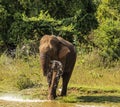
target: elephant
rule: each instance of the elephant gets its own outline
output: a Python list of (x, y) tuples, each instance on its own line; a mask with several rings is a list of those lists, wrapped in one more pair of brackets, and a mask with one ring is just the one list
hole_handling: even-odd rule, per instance
[[(48, 82), (49, 86), (48, 91), (48, 99), (51, 100), (56, 98), (57, 97), (56, 95), (56, 91), (58, 83), (54, 82), (56, 81), (56, 80), (58, 69), (54, 69), (52, 73), (50, 73), (51, 71), (51, 62), (53, 61), (57, 61), (55, 62), (57, 65), (57, 62), (60, 66), (60, 62), (62, 66), (62, 74), (58, 76), (62, 78), (62, 87), (61, 96), (66, 96), (67, 92), (67, 88), (72, 72), (73, 71), (76, 60), (76, 55), (77, 57), (76, 50), (73, 44), (59, 36), (51, 35), (44, 35), (40, 40), (39, 53), (40, 51), (40, 62), (43, 73), (43, 75), (47, 77)], [(58, 78), (57, 82), (59, 81), (59, 78)], [(59, 67), (58, 65), (57, 66)]]

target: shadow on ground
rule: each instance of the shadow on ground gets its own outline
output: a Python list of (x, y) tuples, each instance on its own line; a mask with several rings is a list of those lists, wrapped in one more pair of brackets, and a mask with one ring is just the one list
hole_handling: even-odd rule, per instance
[(77, 97), (77, 101), (81, 102), (85, 102), (98, 103), (103, 103), (107, 102), (110, 103), (108, 102), (113, 103), (120, 103), (120, 96), (79, 96), (81, 97)]

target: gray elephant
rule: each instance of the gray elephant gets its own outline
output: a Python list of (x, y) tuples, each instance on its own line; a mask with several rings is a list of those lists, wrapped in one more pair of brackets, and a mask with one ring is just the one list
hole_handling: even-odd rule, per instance
[(55, 60), (61, 63), (62, 65), (62, 75), (59, 75), (58, 77), (59, 77), (61, 76), (62, 78), (62, 87), (61, 96), (66, 96), (68, 83), (70, 79), (72, 73), (76, 60), (76, 52), (75, 48), (71, 43), (60, 37), (57, 37), (53, 35), (45, 35), (41, 38), (40, 42), (40, 46), (39, 48), (40, 54), (40, 58), (41, 66), (43, 71), (43, 75), (48, 77), (47, 78), (49, 84), (48, 95), (48, 99), (51, 100), (56, 98), (56, 90), (58, 82), (57, 84), (55, 81), (59, 82), (59, 78), (56, 81), (57, 77), (58, 72), (57, 70), (59, 69), (53, 69), (53, 72), (51, 72), (51, 61), (53, 61)]

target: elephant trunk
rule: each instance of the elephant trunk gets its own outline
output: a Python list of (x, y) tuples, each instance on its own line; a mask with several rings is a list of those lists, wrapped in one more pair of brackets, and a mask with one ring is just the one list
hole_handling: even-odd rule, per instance
[(43, 71), (43, 75), (46, 76), (47, 76), (47, 74), (49, 70), (49, 59), (47, 55), (48, 54), (40, 54), (41, 67)]
[[(51, 100), (56, 98), (56, 90), (57, 86), (56, 81), (56, 75), (57, 73), (56, 72), (52, 72), (51, 79), (51, 83), (50, 81), (49, 87), (48, 94), (49, 92), (48, 97), (48, 99)], [(55, 85), (56, 85), (56, 86), (55, 87)]]
[(48, 89), (49, 93), (48, 91), (49, 95), (48, 93), (48, 99), (51, 100), (56, 98), (56, 91), (59, 81), (61, 75), (62, 77), (63, 72), (62, 67), (62, 63), (59, 61), (54, 60), (52, 61), (51, 62), (51, 72), (49, 72), (47, 77), (49, 85), (49, 91)]

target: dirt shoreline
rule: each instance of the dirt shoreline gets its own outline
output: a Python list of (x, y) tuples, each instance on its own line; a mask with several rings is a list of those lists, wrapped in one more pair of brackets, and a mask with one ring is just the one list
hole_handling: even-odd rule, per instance
[(79, 104), (75, 103), (74, 104), (72, 103), (67, 103), (53, 102), (20, 102), (10, 101), (0, 100), (0, 107), (120, 107), (120, 105), (116, 104), (95, 104), (87, 103), (89, 104), (85, 103), (77, 103)]
[(59, 103), (60, 102), (22, 102), (10, 101), (0, 100), (0, 107), (75, 107), (75, 104)]

